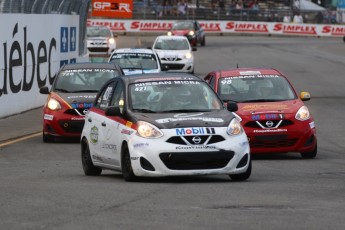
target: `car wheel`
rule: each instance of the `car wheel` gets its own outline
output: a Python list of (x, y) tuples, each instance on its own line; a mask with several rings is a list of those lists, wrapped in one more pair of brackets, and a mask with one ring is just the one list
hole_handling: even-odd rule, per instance
[(42, 137), (43, 141), (43, 142), (48, 143), (55, 142), (55, 140), (54, 136), (48, 134), (44, 134), (44, 132)]
[(130, 154), (127, 146), (125, 146), (123, 150), (122, 158), (121, 161), (121, 165), (123, 177), (125, 180), (129, 182), (134, 181), (136, 180), (136, 176), (134, 174), (131, 163)]
[(244, 173), (236, 174), (229, 175), (230, 178), (234, 181), (244, 181), (248, 179), (250, 177), (252, 168), (252, 163), (251, 158), (249, 164), (249, 165), (247, 169)]
[(83, 139), (81, 149), (82, 152), (81, 153), (82, 166), (84, 171), (84, 174), (88, 176), (99, 176), (103, 170), (99, 167), (94, 166), (94, 165), (91, 158), (89, 146), (88, 141), (85, 139)]
[(301, 154), (302, 158), (307, 159), (315, 158), (317, 154), (317, 144), (314, 149), (312, 151), (308, 152), (301, 152)]
[(206, 41), (205, 37), (204, 37), (201, 43), (201, 46), (205, 46), (206, 42)]

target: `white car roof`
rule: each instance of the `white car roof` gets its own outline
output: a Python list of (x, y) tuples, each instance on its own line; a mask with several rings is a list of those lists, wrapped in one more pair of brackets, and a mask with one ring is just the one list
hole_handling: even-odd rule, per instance
[(185, 36), (176, 35), (170, 36), (166, 35), (162, 35), (160, 36), (159, 36), (155, 39), (158, 40), (156, 39), (165, 40), (185, 40), (189, 41), (188, 40)]

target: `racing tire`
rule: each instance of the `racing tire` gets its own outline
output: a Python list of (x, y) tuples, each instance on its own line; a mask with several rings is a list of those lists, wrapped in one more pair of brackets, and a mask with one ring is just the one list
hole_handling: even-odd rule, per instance
[(54, 136), (48, 134), (44, 134), (43, 132), (42, 138), (44, 143), (48, 143), (55, 142), (55, 140)]
[(123, 149), (123, 152), (121, 160), (121, 167), (124, 180), (128, 182), (136, 181), (137, 177), (134, 174), (133, 169), (131, 163), (130, 154), (127, 146), (126, 145)]
[(229, 175), (229, 177), (232, 179), (230, 180), (237, 181), (244, 181), (248, 179), (250, 177), (252, 169), (252, 163), (251, 158), (249, 164), (249, 165), (247, 169), (244, 173), (236, 174)]
[(312, 151), (308, 152), (301, 152), (301, 155), (303, 159), (311, 159), (316, 157), (317, 153), (317, 144), (314, 149)]
[(201, 43), (201, 46), (205, 46), (206, 42), (206, 38), (204, 37)]
[(94, 165), (91, 158), (90, 152), (89, 145), (86, 139), (83, 139), (81, 149), (81, 158), (83, 170), (85, 175), (88, 176), (98, 176), (101, 174), (102, 170), (102, 168), (94, 166)]
[(345, 35), (343, 38), (344, 44), (345, 42)]

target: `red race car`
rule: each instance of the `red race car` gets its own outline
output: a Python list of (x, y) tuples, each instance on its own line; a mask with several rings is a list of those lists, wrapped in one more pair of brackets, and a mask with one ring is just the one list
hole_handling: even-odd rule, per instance
[(238, 69), (221, 70), (210, 72), (204, 78), (218, 94), (224, 102), (234, 101), (238, 103), (238, 111), (236, 112), (248, 136), (252, 154), (275, 153), (297, 152), (301, 153), (302, 158), (314, 158), (317, 154), (317, 145), (316, 130), (314, 120), (307, 107), (303, 101), (311, 100), (309, 92), (301, 92), (299, 96), (289, 81), (280, 71), (273, 69), (238, 68)]
[(54, 142), (56, 137), (80, 137), (83, 128), (85, 115), (92, 106), (95, 98), (98, 92), (105, 82), (115, 77), (124, 75), (122, 69), (117, 65), (113, 63), (76, 63), (72, 64), (65, 64), (57, 73), (50, 91), (47, 86), (40, 87), (40, 93), (49, 95), (43, 109), (43, 142)]
[(183, 36), (187, 37), (188, 41), (189, 41), (191, 46), (197, 46), (198, 42), (201, 46), (205, 46), (206, 42), (205, 33), (203, 29), (199, 23), (197, 21), (193, 20), (184, 20), (180, 21), (177, 21), (173, 24), (171, 29), (168, 33), (168, 36), (177, 35)]

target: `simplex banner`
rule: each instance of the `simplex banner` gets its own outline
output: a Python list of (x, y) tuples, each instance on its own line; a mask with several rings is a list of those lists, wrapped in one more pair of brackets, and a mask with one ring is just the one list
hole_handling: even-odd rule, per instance
[[(39, 88), (46, 85), (48, 86), (52, 84), (54, 79), (54, 75), (63, 64), (76, 62), (78, 56), (79, 19), (79, 15), (54, 15), (50, 14), (46, 15), (42, 14), (0, 14), (0, 83), (0, 118), (42, 106), (47, 96), (39, 94)], [(54, 21), (54, 26), (46, 21)]]
[[(322, 25), (318, 24), (298, 24), (292, 23), (270, 22), (224, 21), (206, 21), (200, 20), (199, 22), (206, 33), (231, 33), (252, 34), (291, 35), (314, 36), (321, 36), (338, 37), (345, 36), (345, 25), (325, 24)], [(174, 21), (170, 20), (161, 21), (151, 20), (125, 20), (103, 19), (89, 19), (87, 23), (89, 25), (102, 25), (110, 27), (113, 32), (157, 32), (166, 33), (171, 27)]]

